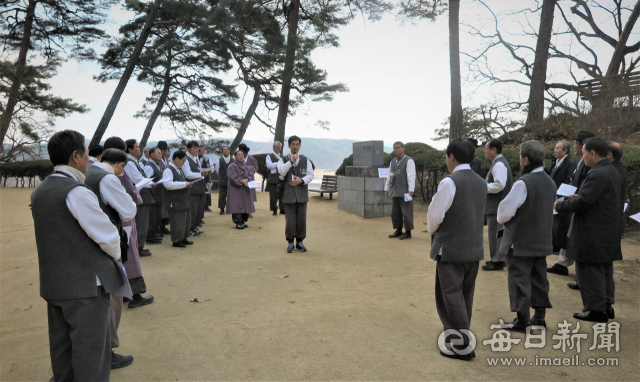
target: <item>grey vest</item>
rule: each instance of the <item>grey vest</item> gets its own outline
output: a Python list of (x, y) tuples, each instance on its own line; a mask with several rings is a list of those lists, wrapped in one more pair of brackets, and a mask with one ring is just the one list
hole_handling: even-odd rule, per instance
[[(207, 190), (203, 179), (194, 183), (192, 187), (188, 189), (188, 193), (191, 194), (197, 195), (201, 194), (205, 194)], [(195, 173), (199, 172), (199, 170), (198, 163), (192, 159), (188, 156), (187, 157), (187, 161), (191, 171)]]
[[(152, 195), (154, 199), (154, 205), (162, 205), (162, 197), (164, 188), (162, 184), (158, 184), (156, 187), (151, 190)], [(163, 174), (158, 165), (151, 160), (147, 163), (146, 167), (149, 167), (154, 171), (153, 180), (156, 183), (162, 179)]]
[(443, 221), (432, 237), (430, 257), (435, 260), (442, 249), (441, 261), (452, 262), (468, 262), (479, 261), (484, 258), (483, 231), (484, 213), (487, 191), (486, 182), (472, 170), (462, 170), (451, 173), (450, 178), (455, 182), (456, 192), (451, 206), (446, 213)]
[[(279, 174), (277, 170), (276, 173), (270, 173), (268, 177), (268, 183), (271, 184), (278, 184), (279, 182)], [(275, 156), (276, 155), (272, 153), (268, 155), (273, 163), (278, 163), (279, 159)]]
[[(292, 166), (286, 175), (284, 181), (284, 190), (283, 203), (308, 203), (309, 199), (308, 192), (308, 185), (306, 184), (292, 187), (288, 184), (293, 180), (293, 175), (302, 178), (306, 175), (306, 168), (308, 161), (304, 155), (299, 155), (298, 166)], [(285, 163), (291, 160), (289, 155), (282, 158), (284, 163)]]
[(408, 193), (409, 191), (407, 173), (407, 162), (413, 158), (406, 156), (399, 161), (396, 157), (391, 161), (390, 168), (390, 172), (391, 176), (389, 194), (392, 197), (404, 197), (404, 194)]
[[(150, 188), (143, 188), (139, 190), (139, 192), (143, 201), (143, 204), (154, 204), (155, 202)], [(146, 174), (143, 169), (136, 160), (134, 163), (139, 171), (143, 177), (147, 178)]]
[(93, 165), (88, 167), (86, 174), (86, 178), (84, 184), (90, 188), (98, 198), (99, 204), (102, 210), (109, 218), (112, 223), (117, 227), (120, 232), (121, 229), (121, 220), (119, 215), (117, 211), (112, 207), (108, 205), (103, 201), (100, 190), (100, 183), (104, 177), (110, 173), (95, 165)]
[(527, 197), (524, 203), (518, 209), (515, 215), (506, 225), (500, 248), (501, 253), (507, 254), (513, 244), (513, 256), (541, 257), (547, 256), (553, 252), (552, 242), (553, 206), (555, 200), (556, 186), (551, 177), (543, 171), (524, 175), (520, 178), (527, 186)]
[[(190, 209), (192, 205), (188, 190), (187, 188), (180, 189), (174, 190), (169, 190), (163, 187), (163, 194), (162, 198), (163, 204), (163, 208), (167, 210), (173, 209), (174, 210), (183, 210)], [(173, 182), (184, 182), (186, 181), (181, 171), (176, 170), (173, 166), (169, 165), (166, 167), (170, 169), (173, 175)]]
[(68, 209), (66, 199), (69, 192), (76, 187), (87, 187), (74, 179), (67, 177), (49, 176), (32, 192), (31, 201), (39, 263), (40, 283), (40, 294), (42, 298), (52, 300), (64, 300), (88, 298), (97, 296), (96, 275), (99, 277), (106, 292), (110, 293), (124, 284), (114, 260), (99, 247), (86, 233)]
[(229, 165), (234, 162), (234, 158), (232, 156), (230, 159), (229, 164), (226, 163), (223, 157), (219, 157), (218, 178), (218, 185), (222, 187), (227, 187), (228, 185), (228, 181), (227, 170)]
[(496, 215), (500, 202), (507, 196), (511, 189), (513, 183), (513, 179), (510, 167), (508, 161), (503, 157), (499, 157), (494, 160), (490, 168), (486, 178), (487, 183), (494, 183), (494, 178), (491, 172), (494, 166), (497, 162), (501, 162), (505, 165), (507, 172), (507, 180), (504, 189), (500, 192), (491, 194), (487, 194), (487, 199), (484, 214), (487, 215)]

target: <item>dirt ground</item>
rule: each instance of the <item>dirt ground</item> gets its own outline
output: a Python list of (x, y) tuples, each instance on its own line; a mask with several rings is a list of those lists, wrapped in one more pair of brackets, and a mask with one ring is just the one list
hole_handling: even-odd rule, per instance
[[(578, 352), (552, 348), (561, 341), (552, 339), (564, 318), (576, 328), (572, 313), (581, 311), (580, 293), (567, 288), (565, 283), (573, 281), (573, 266), (569, 277), (550, 275), (552, 309), (547, 312), (546, 347), (524, 349), (525, 335), (516, 333), (511, 338), (522, 340), (508, 352), (495, 352), (481, 341), (492, 339), (499, 317), (511, 322), (506, 271), (478, 273), (471, 330), (477, 337), (476, 359), (469, 363), (440, 357), (436, 342), (442, 328), (434, 304), (435, 263), (428, 256), (430, 241), (422, 223), (426, 218), (426, 206), (416, 206), (414, 239), (400, 242), (386, 237), (392, 232), (390, 218), (366, 219), (337, 210), (338, 202), (313, 196), (309, 205), (307, 253), (285, 253), (284, 215), (270, 216), (267, 194), (261, 193), (249, 229), (236, 231), (229, 215), (221, 216), (216, 212), (206, 213), (205, 235), (192, 239), (197, 243), (186, 249), (173, 249), (169, 243), (149, 246), (154, 255), (142, 259), (143, 273), (155, 303), (138, 309), (124, 309), (121, 325), (119, 353), (134, 355), (134, 365), (111, 372), (112, 381), (257, 380), (574, 380), (638, 380), (639, 361), (640, 234), (628, 234), (623, 240), (624, 261), (616, 263), (616, 321), (620, 322), (619, 350), (588, 350), (594, 341), (591, 323), (580, 322), (579, 334), (585, 333), (577, 366), (535, 366), (541, 357), (569, 358)], [(37, 256), (29, 204), (30, 189), (0, 189), (1, 217), (0, 294), (0, 381), (34, 380), (45, 381), (51, 377), (48, 349), (46, 304), (39, 296)], [(524, 366), (488, 366), (489, 358), (526, 357)], [(589, 366), (588, 362), (612, 362), (617, 358), (618, 366)], [(547, 263), (552, 264), (558, 259), (550, 255)], [(188, 302), (197, 297), (200, 303)]]

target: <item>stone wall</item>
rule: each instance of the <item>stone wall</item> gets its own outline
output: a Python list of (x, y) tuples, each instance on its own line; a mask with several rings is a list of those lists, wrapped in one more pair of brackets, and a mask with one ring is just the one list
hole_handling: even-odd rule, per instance
[(391, 216), (392, 199), (384, 194), (384, 186), (386, 179), (382, 178), (372, 178), (350, 177), (338, 176), (338, 208), (365, 218), (373, 218)]

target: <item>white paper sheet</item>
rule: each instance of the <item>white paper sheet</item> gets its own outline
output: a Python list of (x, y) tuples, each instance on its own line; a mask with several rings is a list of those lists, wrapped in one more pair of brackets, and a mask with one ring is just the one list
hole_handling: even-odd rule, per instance
[(123, 227), (123, 228), (127, 235), (129, 241), (130, 243), (131, 239), (132, 226), (125, 226), (127, 227)]
[(629, 203), (624, 203), (624, 207), (623, 212), (627, 212), (626, 211), (628, 207)]
[(567, 196), (571, 195), (576, 194), (577, 188), (568, 184), (561, 184), (556, 193), (558, 195), (563, 196)]
[[(560, 202), (564, 200), (564, 197), (560, 197), (562, 198), (558, 198), (555, 203), (556, 203)], [(553, 215), (557, 215), (558, 213), (554, 208), (553, 213)]]
[(405, 202), (408, 202), (412, 200), (413, 199), (411, 195), (409, 193), (405, 193), (407, 194), (404, 194), (404, 198)]
[(139, 182), (134, 186), (139, 190), (149, 184), (153, 183), (153, 180), (149, 178), (145, 178)]
[(247, 184), (249, 188), (255, 189), (260, 188), (260, 187), (256, 181), (249, 181), (248, 184)]
[(389, 174), (389, 168), (378, 168), (379, 179), (380, 178), (387, 178)]
[(639, 222), (640, 222), (640, 213), (637, 213), (637, 214), (629, 216), (630, 218), (635, 220)]
[(213, 172), (214, 170), (214, 166), (207, 168), (199, 168), (199, 171), (202, 172)]

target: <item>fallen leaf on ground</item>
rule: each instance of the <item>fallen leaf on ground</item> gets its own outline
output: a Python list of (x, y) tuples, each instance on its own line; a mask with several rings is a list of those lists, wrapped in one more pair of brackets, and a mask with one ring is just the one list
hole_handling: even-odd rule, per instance
[(295, 303), (295, 301), (289, 301), (289, 303)]
[(288, 275), (283, 275), (285, 276), (280, 276), (279, 279), (282, 279), (287, 278), (290, 276)]
[(192, 302), (199, 303), (201, 302), (197, 299), (199, 298), (193, 298), (195, 299), (190, 299), (189, 302)]

